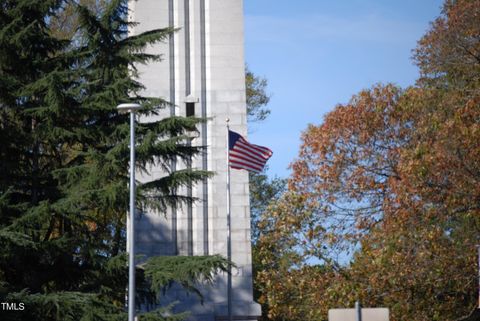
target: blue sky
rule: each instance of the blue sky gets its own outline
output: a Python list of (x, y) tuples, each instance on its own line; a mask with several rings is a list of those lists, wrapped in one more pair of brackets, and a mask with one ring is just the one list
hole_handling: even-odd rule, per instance
[(269, 176), (287, 177), (289, 172), (287, 168), (297, 155), (300, 144), (300, 134), (310, 124), (322, 123), (323, 115), (334, 108), (339, 103), (347, 103), (352, 95), (379, 82), (384, 83), (391, 82), (404, 87), (414, 84), (419, 72), (411, 60), (412, 50), (429, 25), (440, 13), (442, 1), (438, 0), (294, 0), (244, 0), (245, 22), (245, 43), (246, 61), (253, 73), (267, 78), (269, 83), (268, 90), (272, 95), (269, 107), (273, 112), (266, 121), (253, 125), (248, 139), (256, 144), (270, 147), (275, 152), (269, 163)]

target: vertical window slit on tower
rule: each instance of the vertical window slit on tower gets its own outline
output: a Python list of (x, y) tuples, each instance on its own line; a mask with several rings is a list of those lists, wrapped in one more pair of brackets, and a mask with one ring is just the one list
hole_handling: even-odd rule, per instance
[(195, 103), (188, 102), (187, 104), (186, 102), (186, 117), (190, 117), (195, 116)]

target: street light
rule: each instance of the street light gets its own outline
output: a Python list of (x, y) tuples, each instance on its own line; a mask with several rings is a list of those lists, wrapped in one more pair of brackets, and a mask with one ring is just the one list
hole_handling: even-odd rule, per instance
[(129, 222), (127, 225), (127, 244), (129, 255), (129, 275), (128, 298), (128, 321), (135, 321), (135, 257), (134, 238), (135, 228), (134, 224), (135, 202), (135, 114), (141, 107), (141, 105), (134, 103), (125, 103), (117, 106), (118, 113), (130, 113), (130, 188), (130, 199)]

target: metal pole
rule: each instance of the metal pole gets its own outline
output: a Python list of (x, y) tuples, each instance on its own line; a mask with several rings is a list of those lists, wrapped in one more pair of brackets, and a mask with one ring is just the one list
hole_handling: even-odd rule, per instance
[[(227, 165), (227, 178), (226, 182), (227, 198), (227, 257), (230, 262), (231, 260), (232, 253), (231, 244), (231, 212), (230, 177), (229, 154), (229, 147), (230, 143), (229, 136), (229, 120), (227, 117), (226, 122), (226, 133)], [(228, 320), (232, 321), (232, 272), (231, 265), (228, 265), (227, 288), (228, 288), (227, 292), (228, 308)]]
[(135, 321), (135, 250), (134, 243), (135, 237), (135, 216), (134, 218), (135, 210), (135, 113), (132, 109), (130, 112), (130, 197), (129, 226), (127, 227), (129, 230), (129, 277), (128, 300), (128, 321)]
[(478, 309), (480, 309), (480, 245), (477, 245), (478, 261)]
[(356, 321), (362, 321), (362, 316), (361, 312), (362, 308), (360, 302), (358, 301), (357, 300), (355, 304), (356, 316)]

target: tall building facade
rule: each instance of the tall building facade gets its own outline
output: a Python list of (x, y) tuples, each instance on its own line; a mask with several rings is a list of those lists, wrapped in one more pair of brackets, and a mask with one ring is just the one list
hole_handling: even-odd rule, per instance
[[(227, 157), (226, 118), (230, 119), (230, 129), (246, 135), (247, 127), (246, 110), (243, 23), (243, 0), (129, 0), (130, 20), (139, 23), (130, 29), (131, 35), (154, 29), (169, 27), (177, 29), (165, 42), (148, 48), (147, 52), (162, 55), (163, 61), (138, 66), (141, 82), (147, 87), (144, 95), (164, 98), (173, 104), (162, 112), (161, 118), (172, 115), (204, 117), (209, 120), (199, 126), (199, 134), (193, 139), (192, 144), (206, 147), (205, 151), (185, 164), (172, 162), (172, 167), (177, 169), (189, 167), (212, 171), (213, 177), (184, 189), (182, 193), (193, 196), (198, 201), (168, 209), (167, 213), (146, 212), (136, 216), (136, 252), (147, 256), (162, 255), (203, 255), (220, 254), (227, 258), (227, 206), (226, 193)], [(232, 313), (235, 320), (255, 320), (261, 313), (259, 305), (253, 301), (248, 172), (231, 170), (231, 218), (232, 260), (236, 265), (232, 272)], [(228, 320), (227, 275), (220, 275), (214, 285), (200, 289), (204, 295), (203, 305), (194, 295), (189, 295), (180, 289), (170, 291), (168, 298), (179, 302), (177, 310), (191, 310), (191, 320)], [(151, 167), (150, 175), (162, 176), (162, 168)]]

